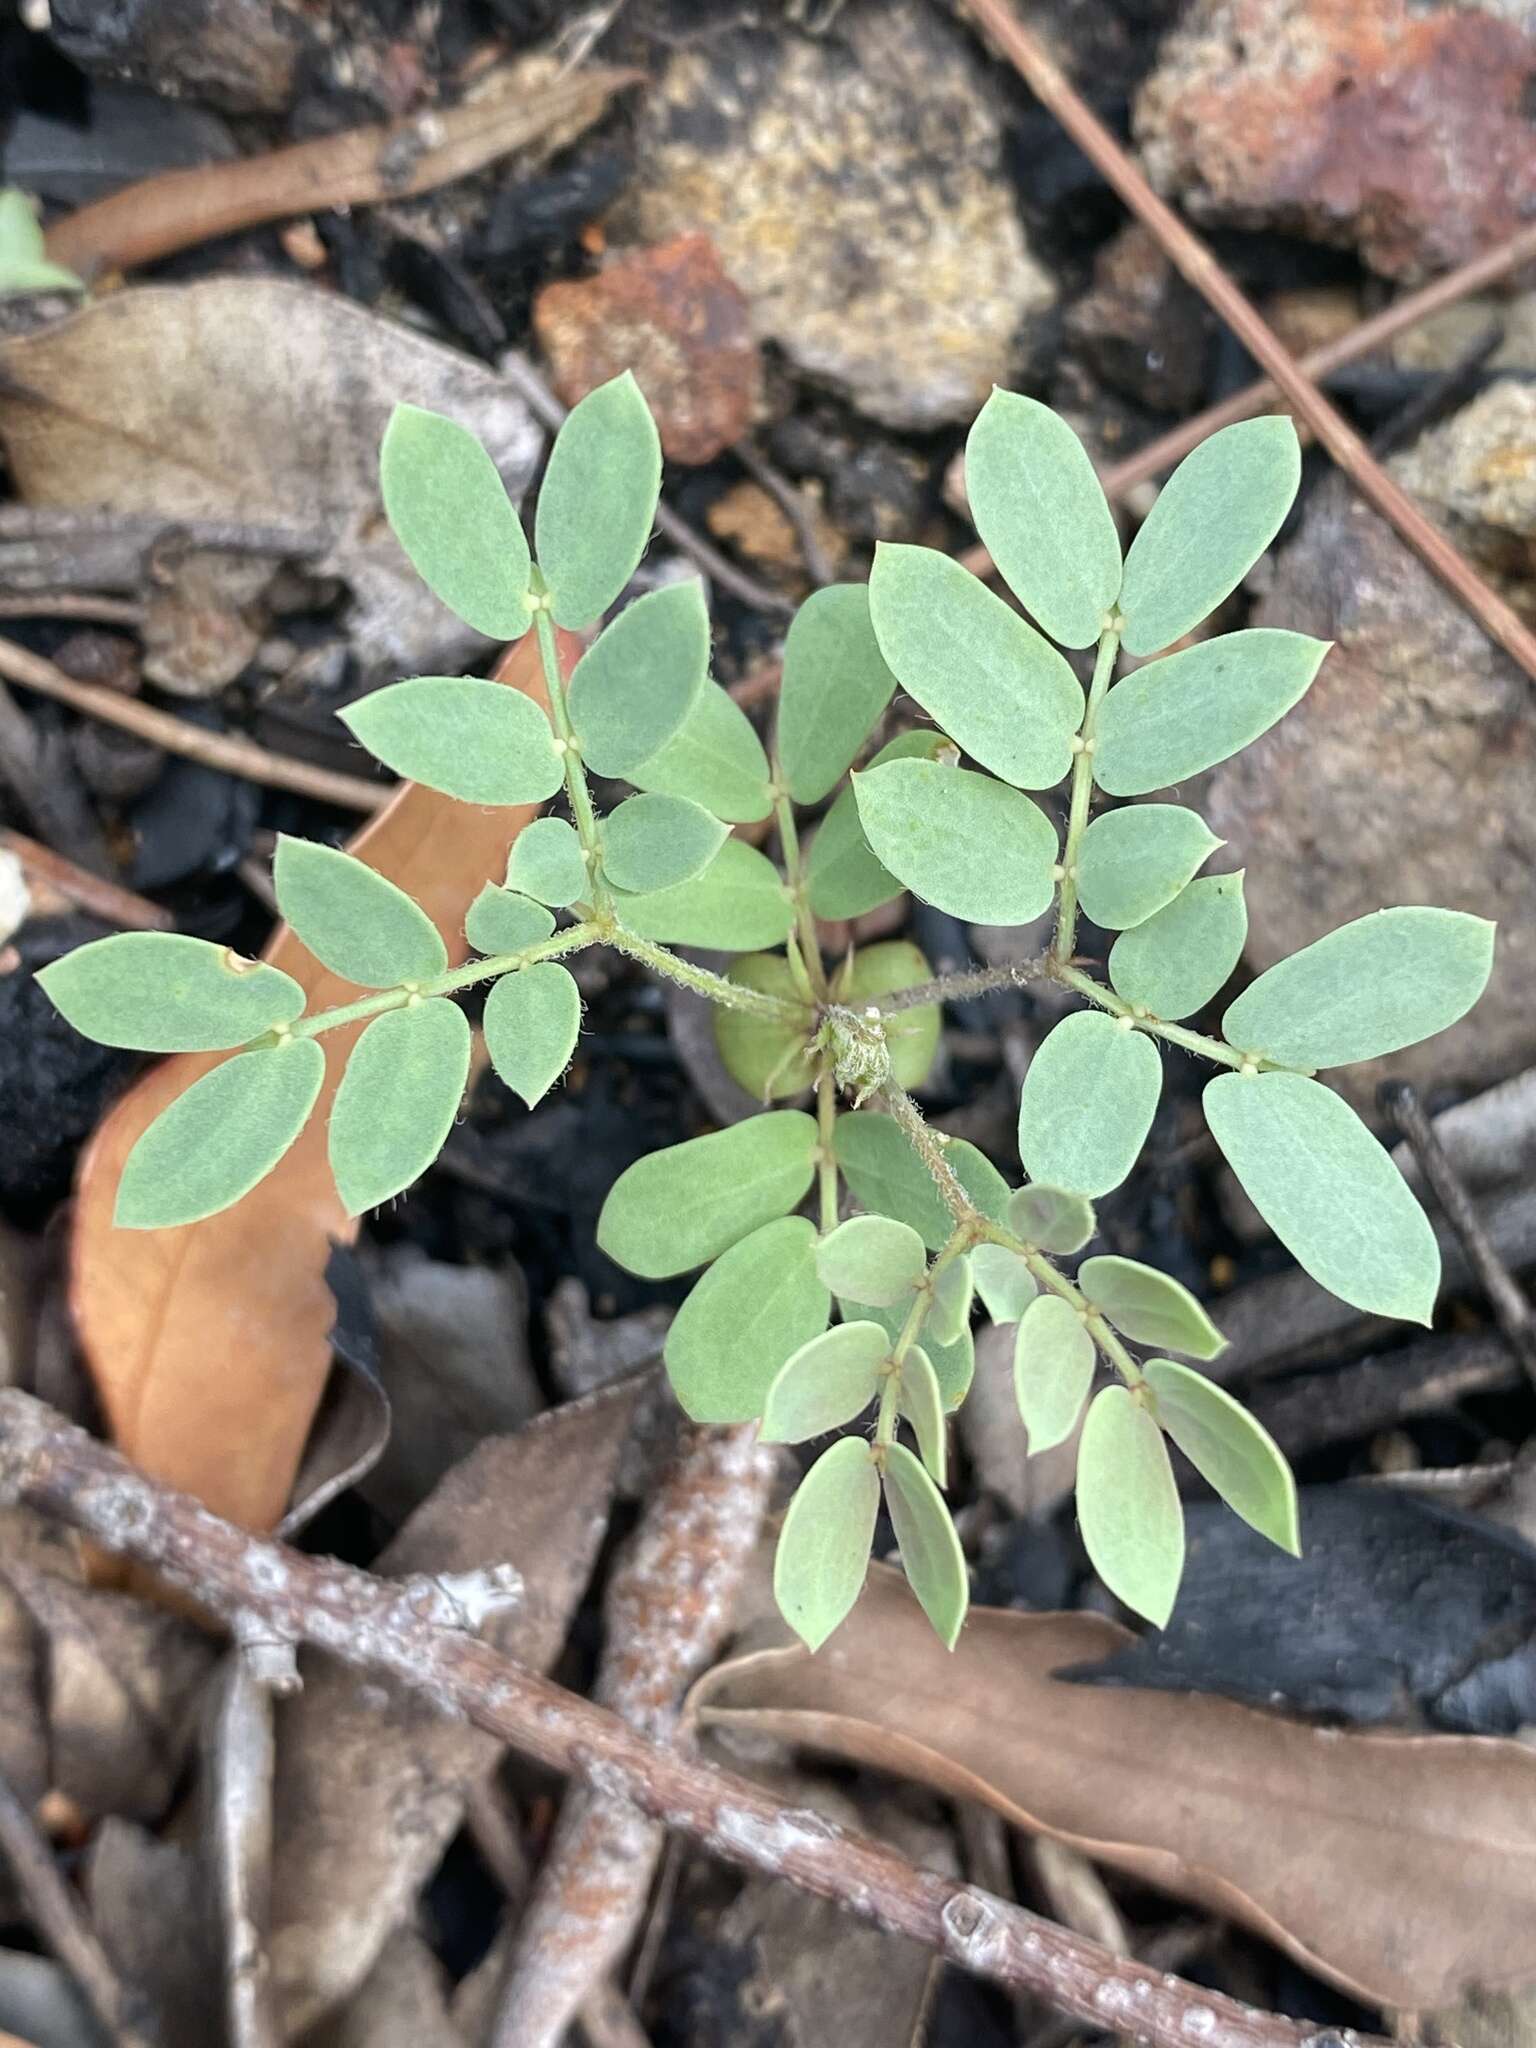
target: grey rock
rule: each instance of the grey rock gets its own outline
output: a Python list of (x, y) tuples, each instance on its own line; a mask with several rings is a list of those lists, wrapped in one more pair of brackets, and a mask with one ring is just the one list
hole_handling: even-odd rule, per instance
[(1536, 609), (1536, 386), (1513, 378), (1500, 380), (1394, 460), (1390, 466), (1395, 477), (1418, 498), (1426, 511), (1522, 610)]

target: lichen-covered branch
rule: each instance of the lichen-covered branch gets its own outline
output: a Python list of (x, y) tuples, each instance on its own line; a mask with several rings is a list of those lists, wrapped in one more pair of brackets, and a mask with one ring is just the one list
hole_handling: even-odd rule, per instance
[[(275, 1631), (408, 1686), (446, 1715), (469, 1719), (511, 1747), (690, 1837), (727, 1862), (790, 1882), (996, 1983), (1029, 1990), (1094, 2027), (1130, 2034), (1151, 2048), (1324, 2048), (1336, 2035), (1255, 2009), (1127, 1959), (969, 1884), (913, 1866), (894, 1851), (811, 1812), (783, 1808), (757, 1786), (636, 1731), (606, 1708), (584, 1700), (508, 1660), (454, 1623), (462, 1611), (420, 1581), (392, 1584), (334, 1562), (312, 1559), (222, 1521), (190, 1498), (169, 1492), (29, 1395), (0, 1391), (0, 1502), (20, 1502), (63, 1520), (107, 1549), (148, 1567), (206, 1612), (222, 1617), (261, 1614)], [(1350, 2048), (1387, 2048), (1355, 2037)]]

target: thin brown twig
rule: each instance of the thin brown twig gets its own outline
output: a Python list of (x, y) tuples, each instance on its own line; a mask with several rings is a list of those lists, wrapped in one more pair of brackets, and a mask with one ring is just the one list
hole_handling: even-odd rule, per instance
[(99, 624), (133, 627), (143, 624), (146, 607), (134, 600), (85, 592), (55, 591), (0, 595), (0, 618), (76, 620)]
[(812, 582), (819, 587), (835, 581), (835, 574), (817, 531), (814, 510), (806, 495), (765, 458), (748, 439), (737, 442), (732, 451), (752, 478), (770, 496), (791, 525), (801, 552), (804, 569)]
[(393, 785), (372, 783), (271, 752), (250, 739), (211, 732), (112, 689), (72, 678), (50, 661), (0, 637), (0, 676), (92, 716), (148, 739), (174, 753), (264, 785), (291, 790), (343, 808), (367, 812), (381, 809), (393, 793)]
[[(759, 1786), (632, 1729), (616, 1715), (519, 1666), (453, 1623), (453, 1613), (419, 1584), (393, 1584), (250, 1534), (154, 1481), (28, 1394), (0, 1391), (0, 1500), (23, 1503), (72, 1525), (115, 1554), (137, 1561), (208, 1614), (257, 1616), (271, 1629), (407, 1686), (445, 1714), (463, 1716), (515, 1749), (692, 1838), (728, 1863), (789, 1882), (993, 1982), (1028, 1989), (1096, 2028), (1129, 2026), (1151, 2048), (1321, 2048), (1321, 2031), (1145, 1967), (965, 1882), (916, 1867), (885, 1846), (809, 1812), (783, 1808)], [(1353, 2048), (1387, 2048), (1356, 2036)]]
[(128, 889), (91, 873), (48, 847), (10, 828), (0, 828), (0, 847), (15, 854), (26, 876), (47, 885), (71, 902), (105, 922), (130, 930), (165, 931), (174, 929), (175, 919), (171, 912)]
[(1155, 191), (1132, 157), (1092, 111), (1007, 0), (961, 0), (965, 11), (990, 35), (1033, 92), (1146, 227), (1181, 274), (1213, 307), (1363, 495), (1501, 647), (1536, 681), (1536, 636), (1372, 456), (1364, 441), (1298, 363), (1205, 244)]

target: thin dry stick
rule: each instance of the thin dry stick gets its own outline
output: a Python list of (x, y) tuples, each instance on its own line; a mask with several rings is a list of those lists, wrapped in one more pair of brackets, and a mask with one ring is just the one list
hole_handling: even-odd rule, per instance
[(1536, 681), (1536, 636), (1376, 461), (1358, 435), (1288, 351), (1204, 243), (1154, 191), (1138, 165), (1082, 99), (1030, 30), (1020, 22), (1008, 0), (961, 0), (966, 11), (987, 31), (1043, 104), (1149, 230), (1180, 273), (1211, 304), (1361, 492), (1503, 649)]
[(66, 899), (108, 923), (130, 930), (164, 931), (174, 929), (175, 919), (169, 911), (128, 889), (101, 878), (44, 845), (10, 828), (0, 828), (0, 847), (15, 854), (26, 876), (50, 887)]
[[(0, 1502), (23, 1503), (74, 1526), (112, 1553), (137, 1561), (210, 1615), (259, 1617), (268, 1629), (405, 1684), (445, 1714), (463, 1716), (511, 1747), (689, 1836), (727, 1862), (793, 1884), (993, 1982), (1030, 1990), (1097, 2029), (1129, 2027), (1148, 2048), (1324, 2048), (1338, 2037), (1147, 1968), (966, 1883), (915, 1867), (884, 1845), (833, 1824), (817, 1813), (783, 1808), (756, 1785), (634, 1731), (617, 1716), (516, 1664), (448, 1622), (442, 1605), (417, 1583), (390, 1583), (247, 1533), (154, 1481), (32, 1397), (11, 1388), (0, 1393)], [(1351, 2036), (1350, 2048), (1388, 2048), (1385, 2042)]]
[[(605, 1611), (606, 1641), (595, 1697), (655, 1742), (670, 1741), (676, 1734), (680, 1701), (689, 1682), (715, 1658), (729, 1628), (737, 1588), (760, 1529), (773, 1467), (773, 1456), (758, 1444), (755, 1426), (691, 1431), (609, 1587)], [(664, 1829), (630, 1805), (584, 1785), (568, 1790), (554, 1839), (518, 1928), (492, 2039), (492, 2048), (555, 2048), (634, 1938), (664, 1841)]]
[(348, 809), (369, 812), (382, 808), (394, 792), (392, 784), (377, 784), (279, 755), (250, 740), (207, 731), (109, 688), (73, 679), (52, 663), (0, 637), (0, 676), (87, 714), (151, 740), (168, 751), (267, 786), (287, 789)]
[(0, 595), (0, 618), (76, 620), (108, 625), (133, 627), (143, 624), (146, 606), (134, 600), (82, 592), (60, 591)]

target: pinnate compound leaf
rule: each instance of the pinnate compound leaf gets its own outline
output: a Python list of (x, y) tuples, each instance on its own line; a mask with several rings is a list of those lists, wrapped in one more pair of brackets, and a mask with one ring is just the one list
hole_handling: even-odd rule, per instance
[(962, 1256), (953, 1259), (937, 1274), (925, 1328), (937, 1345), (953, 1343), (968, 1325), (974, 1293), (974, 1282), (968, 1257)]
[(1295, 497), (1300, 478), (1300, 444), (1290, 418), (1270, 416), (1228, 426), (1195, 448), (1168, 480), (1128, 551), (1118, 605), (1126, 621), (1121, 642), (1128, 653), (1156, 653), (1192, 629), (1232, 592), (1274, 539)]
[(1048, 909), (1054, 894), (1053, 868), (1057, 855), (1057, 833), (1034, 801), (992, 777), (922, 759), (906, 759), (873, 768), (853, 778), (860, 823), (870, 847), (881, 864), (922, 899), (966, 921), (1010, 925), (1028, 922)]
[(970, 1254), (976, 1290), (990, 1319), (997, 1324), (1016, 1323), (1039, 1291), (1023, 1257), (1004, 1246), (982, 1242)]
[(1322, 1084), (1295, 1074), (1274, 1072), (1251, 1075), (1225, 1073), (1208, 1084), (1202, 1096), (1206, 1119), (1219, 1148), (1266, 1223), (1313, 1280), (1362, 1311), (1429, 1324), (1440, 1281), (1440, 1251), (1427, 1218), (1390, 1157), (1346, 1103)]
[(798, 1443), (846, 1426), (862, 1413), (878, 1392), (880, 1366), (890, 1349), (884, 1328), (872, 1321), (844, 1322), (819, 1334), (792, 1354), (772, 1380), (762, 1412), (761, 1441)]
[(1111, 689), (1099, 712), (1093, 754), (1094, 780), (1116, 797), (1138, 796), (1196, 775), (1233, 755), (1267, 731), (1302, 698), (1332, 644), (1289, 631), (1255, 627), (1207, 640), (1151, 663), (1129, 675)]
[(1014, 1384), (1018, 1408), (1028, 1433), (1028, 1450), (1033, 1455), (1065, 1442), (1075, 1430), (1092, 1385), (1097, 1349), (1080, 1315), (1070, 1302), (1056, 1294), (1041, 1294), (1020, 1317), (1015, 1343)]
[(530, 897), (488, 882), (470, 907), (465, 920), (465, 934), (472, 948), (483, 955), (494, 956), (515, 952), (553, 936), (555, 920), (547, 908)]
[(899, 1412), (911, 1424), (923, 1463), (935, 1483), (943, 1487), (947, 1478), (947, 1433), (943, 1395), (937, 1373), (925, 1349), (913, 1344), (902, 1361), (898, 1397)]
[(125, 932), (83, 944), (41, 970), (36, 978), (54, 1005), (77, 1031), (101, 1044), (161, 1053), (225, 1049), (243, 1045), (274, 1027), (292, 1023), (305, 1009), (305, 992), (289, 975), (209, 942), (172, 933)]
[(1290, 1555), (1300, 1556), (1299, 1513), (1295, 1481), (1285, 1457), (1263, 1426), (1227, 1392), (1193, 1369), (1170, 1359), (1150, 1359), (1143, 1369), (1156, 1398), (1157, 1415), (1166, 1433), (1225, 1502), (1242, 1519)]
[[(856, 793), (851, 784), (839, 792), (812, 840), (806, 871), (809, 901), (818, 918), (845, 919), (859, 916), (900, 896), (904, 885), (874, 856), (860, 821)], [(917, 731), (900, 735), (877, 753), (869, 765), (871, 770), (895, 759), (935, 759), (944, 753), (953, 758), (955, 748), (945, 735), (931, 731)]]
[(446, 970), (447, 955), (442, 938), (426, 913), (402, 890), (359, 859), (317, 843), (280, 834), (273, 866), (273, 881), (279, 909), (302, 943), (330, 970), (362, 987), (386, 988), (408, 981), (430, 979)]
[(568, 710), (584, 762), (597, 774), (608, 777), (628, 776), (678, 735), (706, 686), (710, 649), (709, 620), (701, 583), (693, 579), (647, 593), (626, 607), (585, 652), (571, 679)]
[(1120, 1185), (1133, 1166), (1149, 1131), (1161, 1091), (1162, 1071), (1157, 1049), (1144, 1034), (1125, 1028), (1119, 1020), (1100, 1014), (1083, 1012), (1065, 1018), (1054, 1027), (1033, 1056), (1022, 1087), (1018, 1130), (1021, 1161), (1032, 1178), (1057, 1188), (1095, 1198)]
[(1211, 853), (1223, 844), (1193, 810), (1172, 804), (1137, 804), (1095, 817), (1082, 836), (1078, 861), (1078, 894), (1084, 914), (1106, 929), (1118, 931), (1138, 926), (1176, 899)]
[(179, 1095), (144, 1130), (129, 1153), (118, 1185), (114, 1221), (119, 1228), (150, 1230), (192, 1223), (237, 1203), (277, 1164), (308, 1120), (324, 1078), (325, 1058), (315, 1039), (294, 1039), (278, 1047), (240, 1054), (219, 1064)]
[(472, 1046), (471, 1029), (461, 1009), (439, 996), (376, 1017), (363, 1032), (351, 1054), (335, 1100), (328, 1131), (329, 1157), (337, 1188), (349, 1215), (355, 1216), (390, 1199), (413, 1183), (437, 1157), (452, 1127), (467, 1083)]
[(1046, 633), (1066, 647), (1085, 648), (1097, 640), (1121, 588), (1122, 564), (1117, 528), (1094, 467), (1079, 438), (1059, 415), (1034, 399), (995, 388), (969, 432), (965, 453), (965, 488), (975, 526), (1005, 582)]
[[(835, 999), (855, 1009), (879, 1002), (883, 997), (923, 985), (934, 977), (928, 962), (919, 949), (907, 940), (890, 940), (860, 949), (834, 979)], [(928, 1077), (939, 1047), (943, 1016), (939, 1005), (927, 1004), (896, 1012), (885, 1019), (884, 1029), (893, 1080), (909, 1091), (921, 1087)]]
[(692, 880), (706, 869), (725, 841), (728, 828), (700, 805), (686, 798), (647, 792), (627, 799), (603, 820), (601, 831), (604, 870), (614, 887), (629, 893), (646, 894), (669, 889)]
[(1137, 1343), (1167, 1349), (1204, 1360), (1214, 1359), (1227, 1345), (1197, 1299), (1177, 1281), (1149, 1266), (1120, 1256), (1090, 1257), (1077, 1271), (1077, 1284), (1084, 1295), (1120, 1332)]
[(1048, 1184), (1031, 1183), (1012, 1194), (1006, 1209), (1007, 1226), (1028, 1244), (1049, 1253), (1070, 1254), (1078, 1251), (1093, 1237), (1097, 1222), (1092, 1204), (1083, 1196)]
[(795, 803), (815, 803), (828, 794), (854, 760), (895, 692), (896, 680), (882, 654), (871, 623), (869, 586), (837, 583), (814, 592), (798, 610), (785, 642), (777, 728), (779, 758), (787, 791)]
[(708, 681), (697, 697), (681, 727), (659, 751), (627, 771), (626, 779), (640, 789), (690, 797), (726, 822), (750, 822), (767, 818), (772, 808), (767, 757), (748, 716), (720, 685)]
[(812, 1652), (816, 1651), (848, 1615), (864, 1586), (880, 1499), (880, 1479), (867, 1442), (850, 1436), (829, 1447), (807, 1474), (786, 1512), (775, 1557), (774, 1593), (782, 1617)]
[(811, 1183), (817, 1139), (816, 1120), (800, 1111), (775, 1111), (644, 1156), (622, 1172), (605, 1199), (597, 1230), (597, 1244), (614, 1262), (643, 1278), (663, 1278), (683, 1273), (715, 1258), (745, 1236), (797, 1206)]
[[(864, 1111), (839, 1115), (834, 1132), (834, 1148), (839, 1166), (862, 1206), (912, 1226), (931, 1250), (939, 1250), (953, 1232), (954, 1222), (933, 1180), (894, 1120), (882, 1112)], [(944, 1140), (945, 1157), (973, 1202), (991, 1219), (1000, 1221), (1009, 1195), (1006, 1182), (981, 1152), (966, 1140)]]
[(1072, 764), (1071, 741), (1084, 717), (1084, 690), (1064, 656), (958, 562), (932, 549), (881, 541), (868, 584), (871, 615), (882, 654), (909, 695), (976, 761), (1016, 788), (1047, 789), (1061, 781)]
[(1111, 948), (1108, 964), (1111, 983), (1122, 999), (1161, 1019), (1173, 1022), (1192, 1015), (1221, 990), (1237, 965), (1246, 941), (1248, 922), (1244, 893), (1244, 870), (1195, 878), (1168, 904), (1138, 926), (1120, 933)]
[(590, 881), (578, 834), (564, 819), (544, 817), (533, 820), (524, 829), (513, 846), (506, 870), (506, 887), (552, 907), (562, 908), (586, 898), (590, 892)]
[(902, 1445), (894, 1442), (885, 1452), (884, 1483), (885, 1497), (906, 1578), (935, 1631), (948, 1650), (953, 1650), (968, 1609), (969, 1587), (964, 1555), (945, 1502), (927, 1469)]
[(566, 1069), (580, 1032), (581, 1002), (577, 985), (568, 971), (556, 962), (541, 962), (502, 977), (492, 988), (484, 1006), (483, 1027), (486, 1049), (499, 1078), (532, 1108)]
[(827, 1328), (831, 1298), (815, 1271), (815, 1228), (805, 1217), (782, 1217), (755, 1230), (727, 1249), (703, 1274), (673, 1320), (663, 1352), (671, 1385), (684, 1410), (694, 1421), (723, 1424), (753, 1420), (762, 1414), (769, 1390), (787, 1359)]
[(413, 405), (397, 405), (380, 446), (380, 484), (389, 524), (415, 569), (436, 596), (475, 630), (495, 640), (515, 640), (529, 629), (529, 550), (523, 528), (492, 459), (472, 433), (453, 420)]
[(1462, 1017), (1480, 998), (1492, 969), (1495, 927), (1490, 921), (1457, 911), (1425, 907), (1404, 907), (1371, 913), (1331, 933), (1263, 973), (1226, 1011), (1222, 1027), (1229, 1044), (1287, 1065), (1326, 1068), (1385, 1055), (1434, 1035)]
[(538, 497), (535, 522), (535, 554), (550, 591), (552, 614), (559, 625), (576, 631), (591, 625), (619, 596), (631, 578), (648, 544), (660, 491), (662, 459), (655, 423), (630, 371), (589, 392), (568, 415), (555, 440)]
[[(944, 1412), (953, 1412), (965, 1399), (974, 1376), (975, 1352), (971, 1330), (967, 1325), (952, 1344), (939, 1345), (928, 1331), (924, 1333), (922, 1348), (934, 1371)], [(845, 1318), (867, 1319), (880, 1323), (893, 1349), (900, 1336), (909, 1308), (905, 1302), (887, 1306), (858, 1304), (844, 1298), (839, 1304)]]
[(926, 1274), (927, 1250), (918, 1232), (906, 1224), (884, 1215), (858, 1215), (843, 1222), (820, 1242), (816, 1265), (826, 1285), (836, 1294), (873, 1306), (890, 1306), (910, 1298)]
[(1165, 1627), (1176, 1599), (1185, 1557), (1183, 1513), (1162, 1432), (1148, 1409), (1123, 1386), (1109, 1386), (1095, 1396), (1084, 1423), (1078, 1452), (1076, 1494), (1079, 1527), (1091, 1562), (1106, 1587), (1127, 1606), (1159, 1628)]
[(812, 1025), (812, 1015), (785, 955), (766, 953), (748, 955), (730, 964), (726, 979), (802, 1006), (803, 1018), (799, 1025), (775, 1021), (721, 1004), (712, 1006), (711, 1015), (716, 1042), (725, 1067), (737, 1083), (762, 1102), (794, 1095), (811, 1086), (814, 1076), (806, 1048)]
[(729, 951), (750, 951), (783, 943), (794, 923), (793, 905), (778, 870), (762, 853), (742, 840), (728, 837), (707, 867), (691, 880), (654, 893), (627, 899), (622, 906), (622, 921), (634, 934), (654, 941)]
[(563, 767), (546, 713), (528, 697), (489, 680), (464, 677), (419, 677), (380, 688), (337, 714), (361, 744), (398, 775), (468, 803), (507, 807), (543, 801), (562, 787)]

